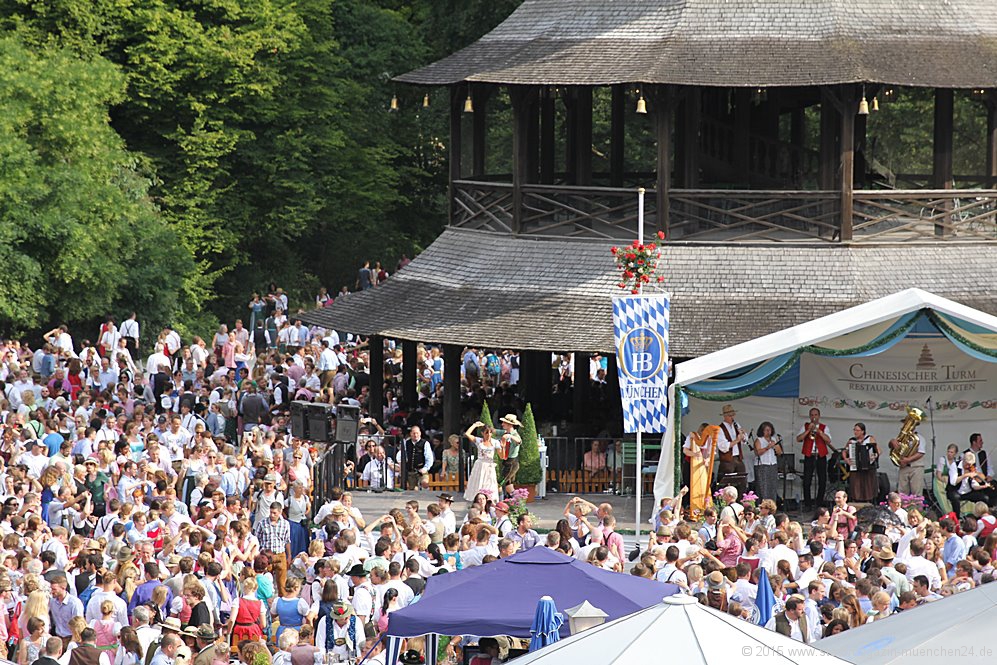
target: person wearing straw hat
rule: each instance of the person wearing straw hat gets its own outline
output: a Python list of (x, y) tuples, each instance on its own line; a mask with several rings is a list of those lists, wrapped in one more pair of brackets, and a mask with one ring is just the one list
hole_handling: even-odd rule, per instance
[[(721, 413), (723, 420), (719, 425), (720, 433), (717, 442), (717, 450), (719, 462), (718, 469), (718, 475), (721, 480), (728, 474), (746, 474), (746, 468), (743, 461), (743, 453), (742, 446), (746, 444), (747, 435), (734, 418), (737, 412), (731, 404), (725, 404), (722, 409)], [(742, 495), (746, 489), (743, 481), (739, 481), (735, 486)]]
[(336, 601), (332, 606), (328, 615), (320, 618), (316, 630), (315, 639), (316, 645), (323, 656), (330, 652), (343, 660), (350, 658), (359, 658), (364, 655), (365, 645), (365, 637), (364, 626), (357, 618), (350, 603), (342, 601)]
[(500, 424), (503, 432), (500, 437), (503, 462), (503, 477), (502, 482), (504, 491), (507, 496), (511, 496), (513, 491), (516, 478), (519, 468), (518, 458), (522, 442), (521, 436), (517, 429), (523, 426), (515, 414), (511, 413), (500, 418)]

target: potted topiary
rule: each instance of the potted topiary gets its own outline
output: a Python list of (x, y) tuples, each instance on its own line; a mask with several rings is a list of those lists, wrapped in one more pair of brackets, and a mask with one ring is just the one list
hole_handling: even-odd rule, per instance
[(527, 502), (534, 502), (537, 484), (541, 482), (543, 471), (540, 464), (539, 447), (539, 439), (531, 404), (527, 404), (522, 420), (523, 425), (520, 431), (522, 442), (519, 454), (520, 467), (518, 472), (515, 487), (526, 489), (529, 493)]

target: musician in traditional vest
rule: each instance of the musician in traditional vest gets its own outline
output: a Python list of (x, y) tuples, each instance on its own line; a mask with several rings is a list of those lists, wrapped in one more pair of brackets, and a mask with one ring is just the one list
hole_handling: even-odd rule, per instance
[(816, 498), (816, 505), (824, 505), (827, 477), (827, 460), (828, 450), (835, 450), (831, 444), (831, 437), (827, 425), (820, 422), (821, 412), (816, 407), (809, 410), (809, 420), (803, 424), (796, 438), (797, 442), (803, 442), (803, 487), (804, 505), (815, 505), (811, 494), (813, 477), (816, 473), (818, 484)]
[(785, 602), (785, 611), (775, 614), (766, 624), (766, 628), (801, 642), (808, 643), (812, 642), (804, 609), (805, 601), (794, 595)]
[[(717, 450), (719, 462), (718, 471), (718, 477), (722, 483), (725, 475), (732, 474), (745, 474), (746, 470), (743, 460), (742, 446), (746, 443), (747, 433), (735, 422), (736, 411), (732, 405), (728, 404), (723, 406), (722, 411), (723, 422), (719, 424), (720, 430), (717, 445)], [(739, 490), (739, 494), (743, 494), (746, 490), (746, 476), (744, 480), (729, 483)]]
[(416, 489), (428, 488), (428, 475), (434, 461), (434, 456), (430, 442), (422, 437), (421, 429), (417, 426), (412, 426), (409, 438), (403, 441), (396, 460), (402, 466), (406, 476), (407, 488)]

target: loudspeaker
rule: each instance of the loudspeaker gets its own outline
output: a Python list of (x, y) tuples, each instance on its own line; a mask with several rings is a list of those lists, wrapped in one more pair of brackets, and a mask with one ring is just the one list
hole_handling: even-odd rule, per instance
[(332, 439), (333, 428), (332, 423), (332, 411), (330, 405), (321, 403), (308, 403), (306, 409), (307, 428), (309, 435), (309, 440), (316, 442), (330, 442)]
[(309, 433), (307, 413), (310, 402), (298, 400), (299, 401), (291, 401), (290, 408), (291, 428), (292, 436), (301, 439), (309, 439)]
[(359, 407), (342, 404), (336, 408), (336, 420), (335, 441), (352, 444), (357, 444), (358, 431), (360, 416), (360, 409)]

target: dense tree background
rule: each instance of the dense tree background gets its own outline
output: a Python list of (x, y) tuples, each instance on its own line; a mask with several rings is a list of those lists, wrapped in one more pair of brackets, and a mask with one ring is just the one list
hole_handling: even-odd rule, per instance
[[(446, 104), (435, 90), (428, 110), (421, 106), (423, 91), (395, 86), (389, 79), (473, 41), (512, 12), (519, 0), (194, 0), (54, 0), (43, 2), (0, 0), (0, 246), (7, 268), (0, 281), (0, 330), (16, 333), (60, 323), (90, 327), (105, 314), (137, 308), (151, 325), (169, 321), (198, 332), (243, 310), (251, 293), (275, 281), (303, 303), (323, 284), (332, 289), (353, 282), (361, 257), (384, 261), (391, 272), (402, 252), (412, 256), (436, 236), (444, 223)], [(393, 93), (401, 98), (402, 112), (388, 111)]]
[[(64, 322), (96, 331), (96, 320), (136, 308), (150, 328), (167, 320), (197, 333), (243, 313), (250, 294), (273, 282), (289, 290), (294, 304), (307, 303), (321, 284), (333, 290), (353, 282), (361, 260), (383, 261), (390, 272), (403, 252), (412, 256), (434, 239), (445, 223), (447, 92), (430, 89), (430, 107), (422, 107), (425, 90), (392, 84), (392, 77), (446, 55), (474, 41), (514, 11), (519, 0), (0, 0), (0, 249), (7, 269), (0, 277), (0, 332), (19, 333)], [(930, 173), (932, 100), (930, 91), (902, 91), (869, 120), (870, 155), (894, 172)], [(956, 108), (957, 173), (980, 173), (985, 125), (978, 101), (960, 92)], [(507, 95), (499, 91), (489, 103), (489, 171), (508, 172), (510, 129)], [(627, 170), (654, 171), (651, 117), (639, 116), (627, 124)], [(599, 172), (608, 158), (608, 90), (597, 90), (593, 164)], [(389, 112), (392, 95), (399, 97), (401, 111)]]

